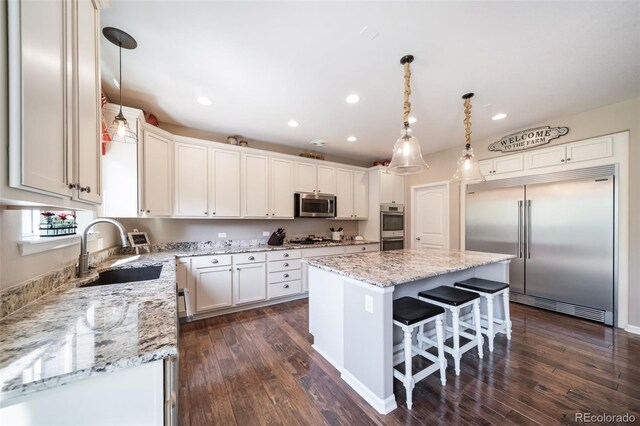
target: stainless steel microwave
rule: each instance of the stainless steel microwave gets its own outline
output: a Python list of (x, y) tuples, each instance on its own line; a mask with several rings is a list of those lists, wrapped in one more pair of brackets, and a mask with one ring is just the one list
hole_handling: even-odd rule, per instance
[(336, 197), (333, 195), (327, 195), (311, 193), (294, 193), (294, 199), (295, 217), (331, 218), (336, 217)]

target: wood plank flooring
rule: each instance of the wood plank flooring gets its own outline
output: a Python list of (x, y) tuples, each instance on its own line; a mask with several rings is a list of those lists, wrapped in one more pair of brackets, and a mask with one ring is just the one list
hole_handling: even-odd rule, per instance
[(437, 377), (433, 375), (417, 384), (414, 390), (413, 411), (406, 410), (404, 388), (396, 379), (394, 389), (399, 407), (387, 416), (380, 415), (342, 381), (338, 372), (311, 348), (312, 337), (308, 332), (308, 305), (305, 299), (284, 304), (232, 314), (182, 325), (180, 339), (180, 425), (328, 425), (515, 424), (576, 424), (575, 412), (620, 415), (629, 413), (635, 416), (635, 423), (640, 425), (640, 336), (587, 321), (512, 303), (513, 338), (509, 343), (503, 335), (497, 336), (493, 355), (485, 347), (484, 360), (479, 360), (475, 350), (463, 355), (461, 376), (456, 377), (450, 359), (446, 387), (442, 388)]

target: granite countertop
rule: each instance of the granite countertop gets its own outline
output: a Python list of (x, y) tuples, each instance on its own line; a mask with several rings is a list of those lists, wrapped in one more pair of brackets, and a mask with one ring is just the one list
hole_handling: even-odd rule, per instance
[(388, 287), (435, 276), (511, 259), (513, 255), (432, 248), (424, 248), (420, 249), (409, 249), (378, 252), (362, 253), (321, 258), (303, 259), (308, 265), (332, 272), (380, 287)]
[[(371, 241), (345, 241), (338, 243), (330, 242), (310, 245), (290, 244), (271, 246), (260, 244), (243, 247), (238, 246), (216, 247), (206, 243), (183, 243), (158, 245), (153, 253), (113, 255), (95, 267), (87, 277), (73, 279), (61, 288), (51, 292), (0, 320), (0, 401), (70, 383), (74, 381), (176, 355), (178, 351), (177, 332), (177, 313), (175, 275), (175, 257), (182, 257), (367, 244), (376, 243)], [(82, 286), (96, 280), (100, 271), (152, 265), (163, 265), (160, 277), (154, 280), (90, 287)]]

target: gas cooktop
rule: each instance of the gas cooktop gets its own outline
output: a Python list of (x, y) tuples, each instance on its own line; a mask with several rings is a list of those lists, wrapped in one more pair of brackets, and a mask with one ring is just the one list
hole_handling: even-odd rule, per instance
[(328, 242), (331, 242), (332, 240), (322, 237), (309, 236), (309, 237), (289, 240), (289, 243), (293, 244), (310, 245)]

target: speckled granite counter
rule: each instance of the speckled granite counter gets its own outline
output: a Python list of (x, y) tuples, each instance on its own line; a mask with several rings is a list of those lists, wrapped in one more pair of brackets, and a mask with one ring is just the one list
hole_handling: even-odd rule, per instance
[(431, 248), (423, 248), (421, 249), (409, 249), (355, 254), (302, 260), (310, 265), (351, 278), (381, 287), (387, 287), (462, 270), (507, 260), (516, 257), (511, 255)]
[[(64, 285), (0, 320), (0, 401), (66, 384), (81, 379), (165, 358), (177, 354), (177, 312), (175, 278), (175, 257), (182, 257), (365, 244), (374, 243), (370, 241), (350, 241), (309, 245), (286, 244), (275, 247), (258, 242), (257, 244), (246, 246), (217, 246), (210, 243), (182, 243), (154, 246), (154, 252), (139, 255), (131, 254), (114, 255), (96, 266), (89, 277), (68, 279), (68, 275), (60, 275), (59, 280), (65, 280)], [(97, 279), (98, 272), (110, 269), (132, 268), (151, 265), (163, 265), (161, 276), (155, 280), (91, 287), (81, 287)]]

